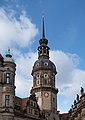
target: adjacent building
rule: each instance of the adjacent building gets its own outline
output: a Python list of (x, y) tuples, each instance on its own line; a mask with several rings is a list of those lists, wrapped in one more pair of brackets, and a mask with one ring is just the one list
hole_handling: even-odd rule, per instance
[(81, 86), (81, 92), (80, 90), (81, 93), (79, 97), (78, 93), (75, 101), (74, 99), (74, 104), (72, 105), (70, 110), (69, 111), (68, 116), (68, 120), (85, 120), (85, 95), (84, 90)]

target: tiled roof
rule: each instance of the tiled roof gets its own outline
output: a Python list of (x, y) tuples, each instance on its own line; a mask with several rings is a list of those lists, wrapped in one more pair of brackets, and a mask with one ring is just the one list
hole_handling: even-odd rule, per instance
[(21, 98), (17, 96), (15, 96), (15, 100), (14, 101), (15, 105), (19, 105), (21, 107), (21, 111), (25, 110), (26, 109), (27, 101), (29, 100), (28, 96), (27, 98)]
[(22, 101), (22, 110), (25, 110), (26, 109), (27, 101), (29, 100), (28, 96), (27, 98), (23, 98)]

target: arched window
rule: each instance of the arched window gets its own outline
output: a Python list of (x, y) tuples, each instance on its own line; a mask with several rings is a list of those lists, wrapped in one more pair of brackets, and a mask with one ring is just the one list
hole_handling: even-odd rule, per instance
[(6, 73), (6, 83), (9, 84), (10, 82), (10, 73)]
[(37, 79), (40, 78), (40, 74), (35, 75), (37, 76)]
[(46, 50), (43, 50), (43, 53), (46, 54)]
[(7, 95), (5, 97), (5, 105), (6, 107), (10, 107), (10, 97), (11, 96)]
[(44, 75), (44, 78), (48, 78), (48, 74), (46, 72)]
[(40, 80), (36, 80), (36, 85), (39, 85), (40, 84)]
[(40, 54), (42, 54), (42, 51), (40, 51)]

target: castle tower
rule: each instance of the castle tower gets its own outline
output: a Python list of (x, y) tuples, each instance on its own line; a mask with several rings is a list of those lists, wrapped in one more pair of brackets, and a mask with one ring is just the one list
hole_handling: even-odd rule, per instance
[(51, 49), (47, 46), (48, 42), (48, 41), (45, 37), (44, 20), (44, 15), (42, 18), (42, 37), (39, 41), (40, 45), (38, 48), (38, 59), (34, 64), (32, 72), (33, 80), (33, 86), (31, 92), (36, 94), (37, 99), (39, 107), (40, 107), (41, 112), (42, 116), (42, 120), (59, 120), (58, 116), (57, 107), (57, 97), (58, 89), (56, 89), (55, 84), (55, 76), (57, 73), (56, 68), (53, 62), (49, 60), (49, 49)]
[(0, 64), (0, 112), (1, 116), (0, 120), (14, 120), (14, 104), (15, 88), (15, 77), (16, 63), (15, 65), (13, 58), (12, 60), (12, 55), (10, 53), (10, 49), (8, 49), (8, 54), (7, 52), (6, 56), (4, 60), (2, 56), (1, 55)]

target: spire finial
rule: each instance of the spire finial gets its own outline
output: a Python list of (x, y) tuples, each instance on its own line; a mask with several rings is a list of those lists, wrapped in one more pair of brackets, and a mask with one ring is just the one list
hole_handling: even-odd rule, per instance
[(8, 54), (10, 54), (10, 48), (8, 46)]
[(10, 48), (8, 46), (8, 51), (6, 55), (6, 57), (12, 57), (12, 55), (10, 53)]
[(44, 23), (44, 12), (42, 12), (42, 38), (45, 38), (45, 34)]

